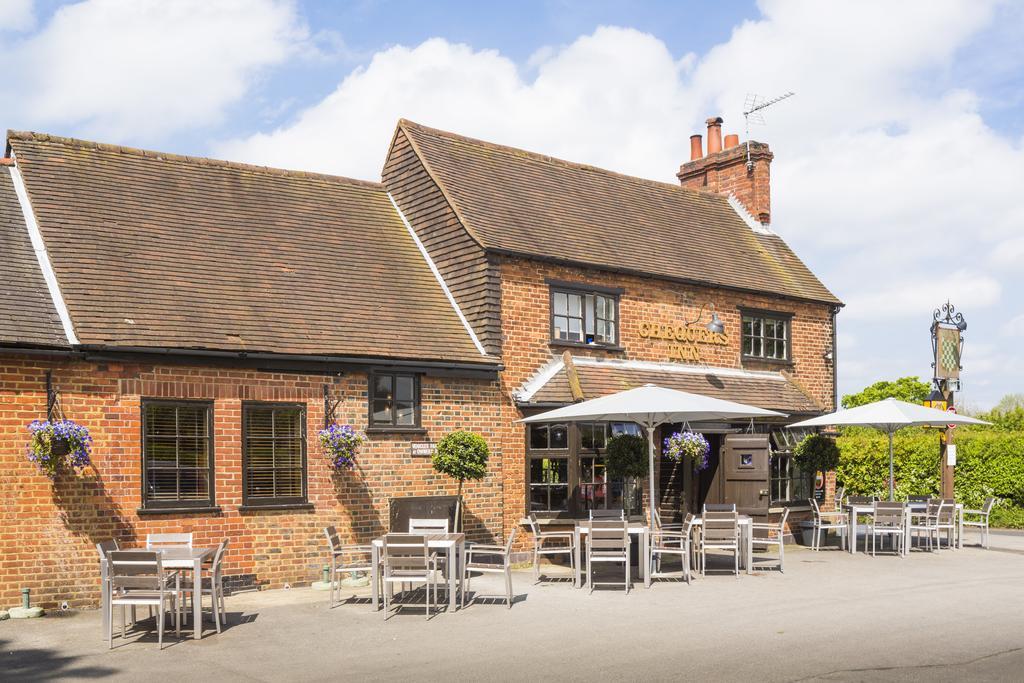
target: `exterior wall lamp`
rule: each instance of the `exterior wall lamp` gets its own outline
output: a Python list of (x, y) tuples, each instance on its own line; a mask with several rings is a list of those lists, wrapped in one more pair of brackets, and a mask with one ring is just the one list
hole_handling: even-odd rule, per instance
[(719, 334), (724, 333), (725, 327), (723, 323), (717, 314), (713, 303), (702, 304), (702, 305), (696, 317), (693, 320), (683, 323), (688, 327), (698, 323), (703, 316), (705, 309), (709, 311), (711, 315), (711, 320), (704, 326), (708, 331)]

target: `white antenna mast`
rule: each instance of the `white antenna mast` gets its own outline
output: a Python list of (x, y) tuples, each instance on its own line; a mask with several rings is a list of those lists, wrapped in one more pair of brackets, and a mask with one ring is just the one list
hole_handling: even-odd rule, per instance
[(765, 120), (762, 112), (769, 107), (796, 94), (791, 91), (767, 100), (756, 94), (748, 94), (745, 101), (743, 114), (745, 119), (745, 128), (747, 163), (748, 171), (752, 168), (753, 164), (750, 156), (750, 136), (749, 127), (751, 123), (758, 125), (765, 125)]

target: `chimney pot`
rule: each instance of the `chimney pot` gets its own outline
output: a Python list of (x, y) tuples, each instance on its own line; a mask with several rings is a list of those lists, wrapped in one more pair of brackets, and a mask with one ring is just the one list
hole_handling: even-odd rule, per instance
[(724, 145), (725, 149), (730, 149), (739, 145), (739, 139), (738, 134), (730, 134), (725, 136), (725, 140)]
[(707, 153), (710, 155), (722, 151), (721, 125), (724, 120), (720, 117), (713, 117), (706, 120), (707, 126), (708, 144)]
[(697, 160), (703, 157), (702, 139), (702, 135), (698, 134), (690, 135), (691, 155), (691, 161)]

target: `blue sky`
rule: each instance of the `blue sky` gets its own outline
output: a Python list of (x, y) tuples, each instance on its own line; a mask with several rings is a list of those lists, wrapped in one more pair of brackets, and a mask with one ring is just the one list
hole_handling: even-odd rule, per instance
[(5, 66), (5, 95), (0, 101), (0, 126), (376, 179), (392, 127), (398, 117), (669, 182), (688, 151), (687, 137), (712, 113), (724, 116), (726, 131), (743, 134), (741, 111), (746, 94), (798, 93), (769, 113), (768, 124), (751, 132), (773, 148), (773, 226), (842, 299), (839, 353), (841, 391), (851, 391), (879, 378), (929, 374), (928, 326), (932, 309), (950, 298), (968, 317), (963, 399), (987, 407), (1005, 393), (1024, 391), (1024, 360), (1018, 350), (1024, 331), (1024, 210), (1017, 199), (1024, 169), (1024, 9), (1019, 3), (973, 0), (826, 2), (795, 0), (751, 2), (540, 2), (494, 3), (357, 2), (89, 0), (77, 3), (0, 1), (0, 59)]

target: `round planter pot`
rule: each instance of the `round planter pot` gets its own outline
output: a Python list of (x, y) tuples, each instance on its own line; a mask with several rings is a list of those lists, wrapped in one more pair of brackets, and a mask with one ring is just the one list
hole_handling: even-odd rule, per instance
[(44, 614), (44, 610), (39, 607), (31, 607), (27, 608), (21, 607), (14, 607), (9, 610), (9, 615), (11, 619), (21, 619), (42, 617)]

